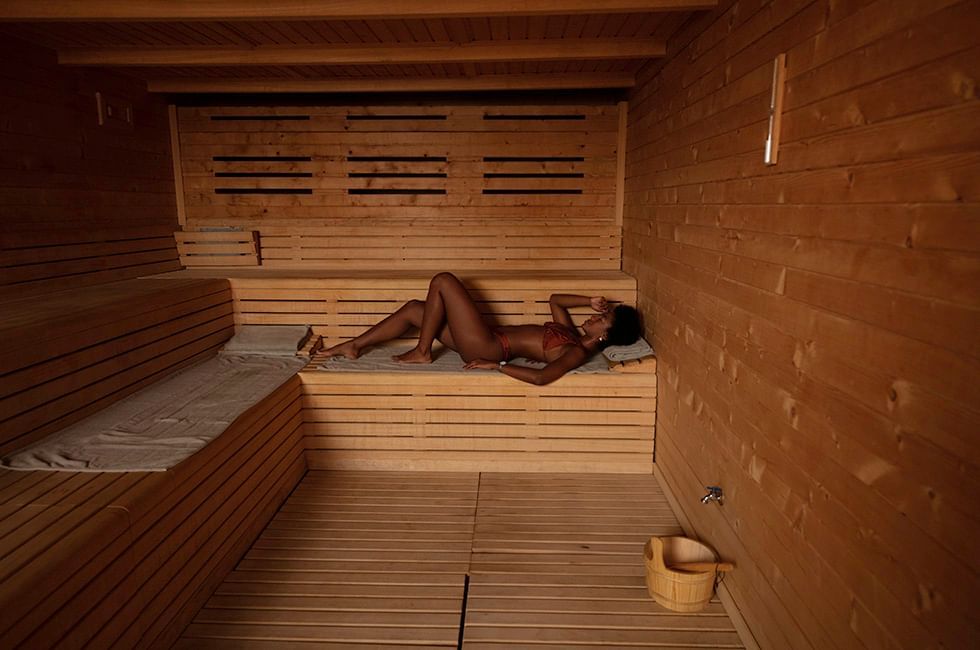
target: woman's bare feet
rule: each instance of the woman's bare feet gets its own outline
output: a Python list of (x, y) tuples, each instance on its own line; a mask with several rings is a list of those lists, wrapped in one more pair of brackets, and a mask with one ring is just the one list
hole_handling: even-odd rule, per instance
[(424, 353), (417, 348), (413, 348), (412, 350), (392, 357), (393, 360), (400, 363), (413, 364), (428, 364), (432, 363), (432, 358), (431, 351), (428, 353)]
[(360, 350), (354, 344), (353, 339), (331, 347), (325, 350), (324, 354), (332, 357), (343, 356), (349, 359), (357, 359), (360, 355)]

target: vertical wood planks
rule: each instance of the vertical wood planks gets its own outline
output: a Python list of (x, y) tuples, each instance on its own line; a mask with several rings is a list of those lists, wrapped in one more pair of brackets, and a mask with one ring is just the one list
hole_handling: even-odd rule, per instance
[(183, 183), (182, 159), (180, 154), (179, 125), (177, 114), (177, 107), (171, 103), (168, 107), (169, 129), (176, 199), (176, 207), (178, 224), (182, 227), (186, 225), (186, 212)]

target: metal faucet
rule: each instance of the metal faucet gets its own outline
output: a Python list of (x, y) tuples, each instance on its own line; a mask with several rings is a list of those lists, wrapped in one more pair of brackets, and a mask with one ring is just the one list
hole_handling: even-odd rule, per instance
[(708, 493), (700, 500), (704, 505), (712, 501), (716, 501), (719, 505), (723, 505), (723, 493), (722, 488), (715, 486), (706, 486)]

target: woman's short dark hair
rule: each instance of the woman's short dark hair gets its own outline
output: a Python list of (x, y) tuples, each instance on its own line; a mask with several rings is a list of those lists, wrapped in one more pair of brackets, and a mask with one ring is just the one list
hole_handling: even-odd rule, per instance
[(617, 305), (613, 311), (613, 322), (606, 334), (605, 345), (629, 345), (634, 343), (640, 338), (642, 331), (642, 326), (640, 314), (635, 308), (627, 305)]

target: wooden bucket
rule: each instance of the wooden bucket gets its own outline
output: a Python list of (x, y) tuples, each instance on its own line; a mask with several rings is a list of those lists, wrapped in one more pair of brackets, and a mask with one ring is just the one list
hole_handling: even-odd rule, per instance
[(646, 571), (646, 583), (651, 597), (659, 604), (674, 611), (685, 612), (694, 612), (702, 610), (710, 600), (713, 594), (717, 569), (698, 571), (676, 570), (670, 566), (682, 563), (718, 563), (717, 556), (710, 547), (689, 538), (688, 537), (652, 537), (646, 544), (644, 548)]

